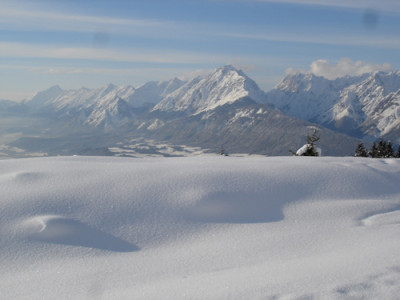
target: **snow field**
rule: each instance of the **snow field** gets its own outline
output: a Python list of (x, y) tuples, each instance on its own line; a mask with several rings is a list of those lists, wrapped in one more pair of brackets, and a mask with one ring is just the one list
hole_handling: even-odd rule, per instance
[(400, 160), (390, 159), (280, 157), (209, 157), (136, 159), (95, 157), (60, 157), (10, 160), (0, 161), (0, 186), (2, 191), (0, 217), (0, 293), (7, 299), (72, 299), (294, 299), (298, 298), (317, 299), (395, 299), (400, 293), (400, 234), (400, 188), (399, 184)]

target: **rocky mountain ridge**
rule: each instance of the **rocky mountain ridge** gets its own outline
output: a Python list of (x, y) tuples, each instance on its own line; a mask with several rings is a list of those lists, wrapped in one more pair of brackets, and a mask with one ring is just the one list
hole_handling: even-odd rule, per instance
[[(35, 145), (35, 151), (47, 152), (45, 145), (51, 145), (51, 154), (64, 153), (109, 153), (107, 148), (122, 144), (133, 138), (152, 139), (158, 141), (206, 148), (213, 152), (223, 146), (229, 151), (258, 154), (277, 155), (289, 155), (288, 149), (295, 150), (304, 143), (306, 135), (315, 127), (321, 131), (321, 142), (324, 155), (351, 155), (360, 140), (353, 137), (373, 136), (369, 131), (378, 128), (379, 134), (390, 128), (389, 132), (396, 132), (397, 106), (400, 91), (396, 91), (398, 73), (380, 73), (330, 80), (310, 74), (300, 73), (288, 76), (270, 92), (265, 93), (243, 72), (231, 66), (224, 66), (206, 75), (186, 82), (176, 78), (161, 82), (149, 82), (137, 88), (130, 86), (119, 87), (111, 84), (98, 89), (63, 90), (58, 86), (52, 87), (20, 105), (20, 109), (29, 116), (40, 119), (40, 124), (46, 124), (47, 120), (51, 120), (51, 125), (39, 125), (34, 135), (29, 131), (30, 136), (24, 136), (12, 145), (25, 149)], [(7, 101), (3, 107), (11, 106)], [(347, 136), (336, 131), (345, 132)]]
[(286, 76), (274, 89), (266, 93), (266, 102), (274, 105), (284, 113), (354, 136), (372, 139), (381, 137), (390, 138), (398, 143), (400, 128), (400, 70), (390, 72), (376, 72), (354, 77), (346, 77), (330, 80), (310, 74), (299, 73)]

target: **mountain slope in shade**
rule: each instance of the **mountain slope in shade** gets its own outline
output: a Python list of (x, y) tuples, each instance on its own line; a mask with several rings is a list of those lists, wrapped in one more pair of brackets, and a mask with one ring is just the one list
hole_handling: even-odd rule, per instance
[[(108, 148), (121, 141), (129, 141), (137, 137), (181, 145), (202, 147), (214, 152), (224, 146), (228, 152), (253, 153), (272, 155), (289, 155), (289, 150), (296, 150), (304, 144), (307, 135), (316, 125), (321, 132), (321, 147), (324, 155), (352, 155), (360, 137), (390, 136), (394, 142), (400, 131), (399, 117), (400, 91), (396, 88), (400, 85), (399, 72), (366, 74), (358, 77), (348, 77), (331, 80), (309, 74), (299, 73), (287, 76), (276, 88), (266, 94), (245, 74), (231, 66), (224, 66), (203, 77), (199, 77), (187, 82), (177, 79), (161, 82), (149, 82), (137, 88), (131, 86), (119, 87), (111, 84), (98, 89), (62, 90), (58, 85), (37, 94), (33, 99), (22, 104), (33, 116), (51, 124), (36, 130), (38, 134), (22, 137), (11, 145), (24, 149), (32, 149), (36, 152), (56, 154), (76, 153), (77, 144), (82, 153), (90, 153), (92, 148), (101, 149), (100, 153), (109, 153)], [(86, 141), (89, 135), (95, 136), (96, 142), (82, 142), (84, 136)], [(52, 138), (53, 140), (34, 140), (38, 138)], [(51, 151), (44, 146), (51, 144)], [(274, 104), (278, 110), (266, 102)]]
[(289, 150), (296, 150), (305, 143), (307, 135), (316, 128), (320, 131), (321, 139), (318, 144), (323, 150), (323, 155), (352, 155), (359, 140), (300, 119), (289, 116), (278, 111), (267, 105), (258, 104), (249, 98), (243, 98), (233, 103), (216, 107), (215, 109), (198, 113), (194, 115), (179, 115), (172, 117), (170, 112), (155, 112), (144, 122), (138, 126), (142, 135), (162, 141), (166, 141), (176, 144), (183, 144), (204, 147), (215, 153), (219, 152), (222, 146), (229, 153), (245, 153), (271, 155), (290, 155)]
[(219, 106), (226, 104), (232, 103), (242, 98), (247, 97), (257, 102), (264, 101), (264, 92), (260, 90), (256, 83), (248, 77), (242, 72), (229, 65), (219, 68), (214, 72), (204, 77), (197, 77), (163, 98), (160, 103), (155, 106), (153, 110), (183, 112), (190, 114), (195, 114), (214, 109)]

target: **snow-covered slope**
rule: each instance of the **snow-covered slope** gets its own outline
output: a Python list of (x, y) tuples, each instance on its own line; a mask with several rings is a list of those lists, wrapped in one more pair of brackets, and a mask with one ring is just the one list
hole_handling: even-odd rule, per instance
[(37, 110), (41, 109), (44, 105), (48, 105), (48, 103), (59, 96), (65, 92), (57, 85), (55, 85), (44, 91), (38, 92), (33, 98), (28, 101), (29, 106), (33, 109)]
[(400, 124), (400, 113), (399, 109), (400, 101), (399, 95), (400, 89), (400, 71), (387, 72), (376, 72), (355, 77), (347, 77), (330, 80), (310, 74), (299, 73), (286, 76), (274, 89), (267, 93), (267, 102), (272, 103), (284, 112), (296, 117), (341, 130), (348, 133), (356, 132), (374, 137), (399, 134)]
[(42, 113), (49, 113), (62, 119), (69, 119), (72, 121), (96, 127), (113, 127), (113, 125), (121, 124), (131, 119), (132, 115), (127, 102), (136, 89), (130, 86), (120, 87), (110, 84), (106, 86), (98, 89), (91, 89), (83, 88), (75, 90), (68, 90), (64, 91), (57, 86), (39, 93), (27, 103), (28, 107)]
[(154, 107), (153, 111), (177, 111), (192, 114), (196, 114), (205, 111), (214, 109), (219, 106), (232, 103), (242, 98), (247, 97), (257, 102), (264, 102), (264, 92), (260, 90), (256, 83), (244, 74), (243, 72), (236, 69), (232, 66), (228, 65), (220, 68), (204, 77), (198, 77), (192, 80), (173, 92), (165, 96), (160, 103)]
[[(98, 89), (63, 90), (57, 86), (37, 94), (33, 99), (22, 104), (20, 111), (27, 111), (28, 117), (39, 118), (44, 126), (29, 134), (27, 138), (23, 136), (10, 145), (34, 153), (68, 154), (83, 153), (103, 153), (110, 154), (107, 149), (115, 146), (119, 139), (143, 137), (180, 145), (196, 146), (215, 152), (224, 144), (229, 152), (252, 153), (271, 155), (289, 155), (288, 149), (296, 149), (303, 144), (309, 128), (315, 125), (279, 112), (270, 105), (265, 105), (265, 93), (258, 88), (257, 84), (242, 72), (231, 66), (224, 66), (203, 77), (199, 77), (188, 82), (175, 78), (169, 81), (159, 82), (149, 82), (137, 88), (131, 86), (119, 87), (111, 84)], [(331, 83), (323, 78), (312, 76), (308, 79), (312, 83), (309, 87), (302, 86), (307, 76), (299, 75), (281, 84), (280, 89), (275, 92), (284, 94), (283, 100), (287, 101), (286, 95), (301, 89), (300, 97), (310, 92), (317, 95), (321, 95), (329, 90)], [(323, 139), (321, 143), (327, 155), (350, 155), (360, 141), (353, 138), (348, 138), (321, 128)], [(293, 106), (289, 112), (300, 112), (309, 113), (308, 106), (316, 105), (314, 100), (307, 102), (298, 101), (299, 106)], [(338, 92), (345, 84), (338, 79), (335, 84)], [(326, 105), (319, 110), (324, 113), (333, 103)], [(96, 148), (89, 137), (96, 135)], [(309, 119), (315, 115), (306, 115)], [(82, 141), (90, 140), (87, 144)]]
[(341, 101), (333, 107), (334, 119), (339, 120), (345, 117), (351, 119), (363, 128), (363, 131), (373, 136), (386, 136), (392, 133), (396, 136), (399, 132), (400, 122), (400, 71), (387, 73), (374, 73), (365, 80), (358, 84), (349, 87), (343, 91)]
[(284, 112), (290, 115), (306, 120), (311, 120), (316, 119), (322, 114), (331, 109), (339, 100), (341, 91), (353, 83), (361, 81), (364, 77), (353, 77), (339, 78), (335, 80), (329, 80), (323, 77), (317, 76), (313, 74), (299, 73), (287, 75), (275, 88), (267, 93), (267, 101), (273, 104)]
[(65, 119), (70, 119), (74, 122), (78, 122), (84, 125), (111, 129), (125, 124), (133, 119), (133, 108), (139, 108), (148, 105), (154, 106), (157, 103), (166, 95), (172, 92), (185, 83), (175, 78), (169, 81), (153, 82), (147, 83), (136, 89), (131, 86), (118, 86), (111, 84), (98, 89), (93, 89), (83, 88), (75, 90), (62, 90), (59, 86), (55, 86), (34, 96), (27, 104), (31, 111), (35, 112), (55, 114), (60, 118)]
[(154, 105), (158, 103), (167, 95), (173, 92), (182, 86), (185, 82), (178, 79), (179, 78), (175, 78), (168, 81), (158, 81), (160, 82), (151, 81), (137, 88), (132, 96), (129, 100), (130, 104), (135, 107), (139, 107), (145, 105)]
[(400, 292), (400, 260), (398, 252), (400, 245), (400, 188), (398, 184), (400, 160), (390, 159), (278, 157), (239, 158), (218, 156), (214, 157), (147, 159), (68, 157), (25, 159), (0, 161), (0, 186), (2, 193), (0, 200), (0, 291), (3, 299), (295, 299), (397, 299)]

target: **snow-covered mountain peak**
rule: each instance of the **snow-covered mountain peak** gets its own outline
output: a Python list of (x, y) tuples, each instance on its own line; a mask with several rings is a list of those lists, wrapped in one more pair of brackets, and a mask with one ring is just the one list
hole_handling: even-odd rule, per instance
[(334, 79), (328, 79), (322, 76), (318, 76), (312, 73), (308, 72), (295, 72), (287, 75), (275, 86), (273, 90), (278, 90), (290, 93), (297, 93), (301, 91), (309, 91), (313, 93), (320, 94), (324, 94), (328, 90), (333, 90), (338, 91), (343, 89), (353, 84), (357, 84), (370, 77), (372, 73), (366, 73), (362, 75), (354, 76), (347, 76), (341, 77)]
[(374, 88), (380, 87), (383, 89), (383, 93), (386, 95), (390, 93), (395, 92), (400, 89), (400, 71), (393, 71), (388, 73), (382, 72), (375, 72), (371, 74), (368, 78), (360, 84), (360, 85), (368, 87), (376, 87)]
[(232, 65), (226, 65), (219, 68), (217, 68), (213, 74), (219, 76), (223, 76), (231, 72), (236, 73), (241, 76), (246, 76), (242, 71), (236, 68)]
[(228, 103), (232, 103), (242, 98), (247, 97), (260, 102), (264, 101), (264, 92), (260, 90), (256, 83), (244, 74), (243, 72), (236, 69), (233, 66), (230, 65), (221, 67), (204, 77), (197, 77), (173, 92), (165, 96), (161, 102), (155, 106), (154, 110), (169, 111), (181, 111), (187, 113), (194, 114), (213, 109)]
[(32, 99), (27, 102), (29, 106), (33, 107), (38, 108), (43, 105), (52, 100), (60, 95), (64, 92), (58, 85), (55, 85), (43, 91), (37, 93)]
[(187, 82), (181, 80), (177, 78), (174, 78), (168, 81), (151, 81), (139, 86), (128, 100), (129, 104), (134, 107), (140, 107), (144, 106), (149, 105), (153, 106), (161, 101), (163, 97), (173, 92)]
[(271, 103), (287, 114), (309, 121), (314, 122), (349, 133), (361, 135), (365, 134), (376, 137), (387, 134), (392, 130), (400, 127), (398, 106), (400, 106), (400, 99), (398, 95), (400, 88), (400, 71), (378, 72), (368, 73), (358, 76), (348, 76), (331, 80), (311, 74), (301, 73), (291, 74), (285, 77), (274, 89), (267, 93), (267, 102)]
[(283, 91), (291, 92), (295, 92), (299, 90), (304, 83), (306, 78), (305, 78), (307, 74), (299, 72), (296, 73), (290, 74), (289, 74), (285, 77), (276, 85), (274, 89), (277, 89)]

